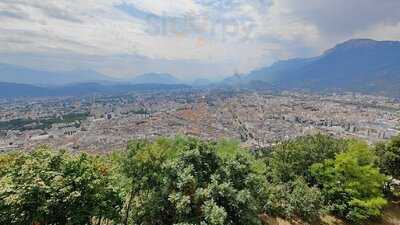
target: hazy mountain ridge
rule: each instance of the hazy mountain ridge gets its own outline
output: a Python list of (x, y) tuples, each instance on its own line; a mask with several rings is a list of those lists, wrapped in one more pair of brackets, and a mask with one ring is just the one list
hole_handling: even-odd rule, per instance
[[(222, 82), (226, 85), (237, 87), (253, 87), (269, 89), (301, 89), (313, 91), (351, 91), (375, 94), (383, 94), (395, 96), (400, 96), (400, 41), (376, 41), (369, 39), (353, 39), (337, 45), (333, 48), (329, 49), (319, 56), (311, 58), (299, 58), (279, 61), (270, 66), (253, 71), (246, 75), (237, 75), (227, 78)], [(19, 66), (0, 64), (0, 82), (49, 86), (47, 87), (59, 86), (58, 93), (69, 92), (65, 85), (70, 84), (75, 85), (75, 89), (83, 89), (79, 93), (108, 91), (117, 85), (122, 91), (125, 84), (160, 84), (169, 85), (188, 84), (201, 87), (210, 86), (212, 82), (200, 79), (193, 82), (182, 81), (170, 74), (164, 73), (149, 73), (122, 80), (114, 79), (90, 70), (61, 72), (40, 71)], [(87, 82), (102, 84), (101, 87), (90, 86)], [(85, 88), (77, 88), (79, 83), (86, 83)], [(7, 89), (11, 91), (9, 84)], [(35, 88), (31, 87), (32, 93)], [(22, 85), (17, 87), (21, 89)], [(90, 91), (84, 90), (86, 88)]]
[(109, 84), (124, 83), (128, 82), (132, 84), (182, 84), (186, 83), (169, 74), (165, 73), (149, 73), (140, 75), (127, 79), (116, 79), (99, 73), (93, 70), (84, 70), (62, 71), (56, 71), (38, 70), (21, 66), (0, 63), (0, 82), (21, 84), (50, 86), (75, 84), (92, 82), (93, 83), (102, 83)]
[(13, 83), (25, 84), (36, 85), (64, 85), (69, 83), (73, 83), (88, 82), (111, 81), (111, 78), (92, 70), (79, 70), (59, 72), (40, 70), (33, 69), (15, 65), (5, 64), (0, 64), (0, 82)]
[(7, 97), (5, 98), (12, 97), (23, 97), (27, 96), (36, 97), (43, 97), (49, 95), (50, 95), (50, 91), (46, 88), (39, 87), (31, 85), (23, 84), (8, 83), (0, 82), (0, 97)]
[(384, 94), (400, 96), (400, 42), (396, 41), (376, 41), (368, 39), (354, 39), (337, 45), (320, 56), (306, 59), (294, 59), (278, 62), (268, 67), (256, 70), (241, 78), (246, 83), (250, 81), (264, 81), (282, 88), (289, 89), (306, 89), (316, 91), (338, 90), (341, 91), (355, 91), (359, 92)]
[(134, 91), (147, 91), (166, 90), (170, 90), (183, 89), (190, 88), (190, 86), (178, 84), (127, 84), (125, 85), (121, 84), (117, 84), (107, 85), (95, 83), (86, 83), (72, 84), (63, 86), (51, 87), (39, 87), (34, 85), (22, 84), (0, 82), (0, 97), (12, 98), (13, 97), (40, 97), (63, 96), (80, 96), (94, 94), (113, 94), (124, 93)]
[(54, 72), (37, 70), (19, 66), (0, 63), (0, 97), (37, 97), (60, 96), (79, 96), (93, 94), (97, 93), (102, 94), (107, 94), (124, 93), (134, 91), (161, 90), (172, 90), (177, 89), (190, 88), (190, 86), (169, 74), (164, 74), (152, 73), (140, 75), (129, 80), (122, 80), (114, 79), (90, 70), (80, 70), (64, 72)]

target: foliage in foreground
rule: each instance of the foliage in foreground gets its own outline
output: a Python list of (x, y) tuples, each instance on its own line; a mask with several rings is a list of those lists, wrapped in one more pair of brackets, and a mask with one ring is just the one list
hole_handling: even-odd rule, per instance
[(295, 180), (289, 183), (283, 184), (284, 183), (274, 184), (270, 185), (268, 191), (268, 195), (266, 204), (264, 205), (265, 211), (269, 214), (289, 219), (301, 218), (307, 222), (312, 222), (316, 220), (320, 216), (321, 210), (323, 206), (323, 202), (321, 193), (319, 189), (315, 187), (311, 187), (303, 178), (300, 177)]
[(388, 203), (383, 197), (383, 188), (388, 178), (381, 174), (378, 168), (375, 164), (377, 158), (373, 151), (369, 149), (365, 143), (353, 142), (348, 145), (348, 149), (344, 152), (340, 154), (333, 160), (326, 160), (322, 163), (314, 164), (311, 169), (313, 175), (316, 177), (324, 195), (325, 199), (333, 211), (353, 222), (360, 223), (372, 217), (377, 217), (381, 215), (381, 210)]
[(398, 180), (400, 180), (400, 135), (385, 143), (381, 143), (376, 146), (376, 154), (379, 155), (378, 161), (381, 169), (383, 173), (394, 178)]
[(164, 140), (164, 146), (160, 145), (160, 141), (154, 143), (140, 142), (134, 142), (129, 145), (127, 155), (122, 162), (124, 176), (131, 180), (130, 192), (127, 204), (127, 209), (124, 220), (126, 224), (141, 224), (145, 225), (158, 224), (190, 224), (213, 225), (236, 224), (234, 225), (260, 224), (258, 217), (261, 208), (258, 203), (259, 194), (264, 188), (264, 182), (262, 176), (253, 169), (254, 159), (247, 154), (240, 154), (239, 149), (223, 150), (223, 154), (219, 155), (218, 144), (203, 142), (194, 139), (182, 140), (176, 144), (167, 144), (168, 148), (163, 147), (169, 142)]
[(160, 139), (152, 142), (146, 141), (131, 141), (125, 151), (115, 152), (107, 156), (93, 156), (85, 154), (74, 155), (64, 152), (53, 151), (46, 147), (41, 147), (31, 153), (13, 153), (0, 155), (0, 224), (83, 225), (87, 224), (106, 225), (222, 225), (261, 224), (260, 215), (265, 214), (279, 216), (291, 219), (302, 219), (312, 224), (323, 214), (329, 212), (345, 218), (354, 223), (360, 223), (371, 218), (380, 216), (387, 201), (382, 192), (388, 181), (386, 175), (397, 178), (399, 137), (387, 143), (377, 145), (374, 152), (367, 144), (355, 141), (336, 139), (322, 135), (303, 137), (279, 144), (271, 149), (255, 156), (232, 141), (206, 142), (190, 138)]
[(311, 222), (319, 218), (320, 215), (325, 209), (320, 189), (316, 187), (317, 183), (314, 176), (312, 176), (310, 169), (313, 164), (322, 162), (328, 159), (334, 159), (336, 155), (344, 151), (347, 145), (347, 141), (335, 139), (331, 137), (322, 135), (300, 137), (283, 143), (276, 146), (264, 155), (263, 159), (265, 160), (267, 169), (266, 178), (270, 184), (268, 201), (265, 207), (267, 212), (287, 218), (301, 218), (306, 221)]
[(34, 152), (29, 154), (20, 153), (9, 156), (8, 164), (2, 164), (1, 168), (0, 191), (0, 224), (18, 225), (35, 224), (44, 224), (75, 225), (90, 224), (91, 220), (95, 217), (106, 220), (114, 220), (118, 218), (118, 213), (121, 202), (118, 193), (112, 186), (107, 176), (107, 169), (95, 158), (84, 154), (77, 156), (73, 156), (63, 152), (54, 153), (45, 147), (41, 147)]

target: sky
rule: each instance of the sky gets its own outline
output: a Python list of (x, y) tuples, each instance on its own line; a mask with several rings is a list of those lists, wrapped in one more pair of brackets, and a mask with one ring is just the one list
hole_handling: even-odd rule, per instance
[(56, 71), (79, 70), (94, 70), (115, 78), (125, 78), (149, 72), (170, 73), (184, 80), (203, 78), (214, 80), (222, 79), (235, 73), (245, 74), (257, 68), (266, 66), (276, 61), (291, 58), (315, 56), (343, 41), (354, 38), (369, 38), (379, 40), (400, 40), (400, 0), (394, 0), (159, 0), (0, 0), (0, 62)]

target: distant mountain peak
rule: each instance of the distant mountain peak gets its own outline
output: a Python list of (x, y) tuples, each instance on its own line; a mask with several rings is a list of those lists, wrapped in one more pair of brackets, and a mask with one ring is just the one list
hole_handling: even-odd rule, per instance
[(359, 48), (363, 48), (376, 45), (380, 41), (376, 41), (371, 39), (351, 39), (349, 40), (338, 44), (334, 47), (325, 51), (323, 55), (327, 55), (338, 51), (344, 51)]
[(336, 45), (336, 46), (330, 49), (326, 50), (322, 56), (325, 56), (336, 53), (344, 53), (350, 51), (357, 50), (368, 51), (372, 52), (377, 49), (390, 48), (394, 47), (398, 48), (400, 45), (400, 41), (379, 41), (371, 39), (351, 39), (349, 40), (344, 42)]
[(392, 40), (382, 40), (380, 41), (372, 39), (351, 39), (349, 40), (337, 45), (358, 46), (362, 46), (374, 44), (399, 44), (400, 42), (400, 41)]
[(400, 41), (378, 41), (370, 39), (353, 39), (336, 45), (334, 48), (328, 50), (322, 55), (313, 58), (303, 59), (294, 59), (278, 62), (269, 67), (265, 67), (250, 73), (245, 80), (250, 81), (256, 80), (265, 81), (283, 88), (291, 89), (324, 90), (340, 90), (370, 93), (383, 93), (394, 96), (400, 96)]
[(372, 39), (350, 39), (350, 40), (343, 42), (342, 45), (353, 45), (368, 44), (372, 44), (378, 42), (380, 42)]

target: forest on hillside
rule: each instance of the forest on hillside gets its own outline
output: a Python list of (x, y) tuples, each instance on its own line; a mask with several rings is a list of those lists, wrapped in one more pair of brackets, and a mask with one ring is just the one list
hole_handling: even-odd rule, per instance
[(372, 146), (358, 140), (338, 139), (323, 135), (301, 137), (278, 144), (269, 149), (262, 149), (255, 151), (241, 148), (235, 141), (222, 140), (218, 141), (203, 141), (194, 138), (182, 137), (171, 139), (162, 138), (154, 141), (139, 140), (131, 141), (125, 150), (112, 152), (108, 155), (92, 155), (84, 153), (75, 154), (64, 151), (54, 150), (46, 146), (39, 146), (34, 152), (14, 152), (0, 155), (0, 224), (15, 225), (231, 225), (256, 225), (265, 223), (267, 217), (280, 217), (289, 220), (301, 220), (305, 223), (314, 224), (324, 215), (333, 215), (352, 224), (365, 224), (366, 221), (379, 220), (385, 207), (400, 196), (398, 180), (400, 180), (400, 136)]

